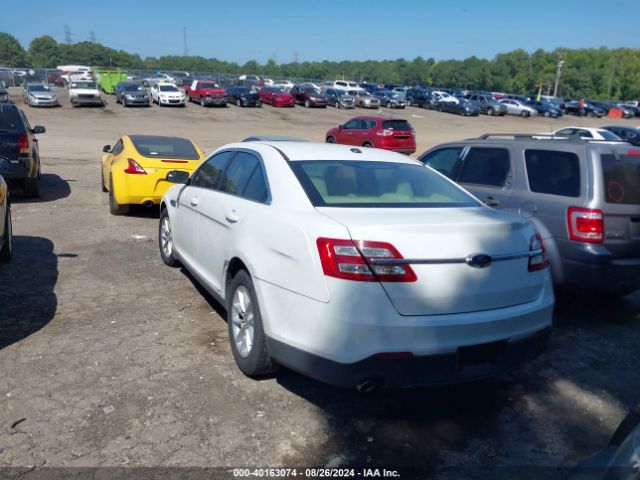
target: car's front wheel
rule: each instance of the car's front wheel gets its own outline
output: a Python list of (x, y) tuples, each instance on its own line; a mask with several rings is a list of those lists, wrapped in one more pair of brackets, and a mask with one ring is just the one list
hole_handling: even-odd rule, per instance
[(326, 138), (326, 143), (336, 143), (336, 139), (332, 136), (330, 136)]
[(4, 263), (8, 262), (11, 258), (12, 254), (12, 243), (13, 239), (12, 236), (12, 232), (11, 211), (8, 205), (6, 210), (4, 230), (3, 246), (0, 252), (0, 263)]
[(174, 246), (172, 234), (171, 222), (166, 208), (163, 208), (160, 215), (159, 226), (159, 236), (158, 234), (160, 254), (162, 259), (165, 264), (171, 267), (178, 267), (181, 265), (174, 253)]
[(240, 270), (233, 278), (230, 285), (227, 306), (227, 320), (232, 353), (239, 368), (243, 373), (249, 376), (257, 376), (267, 374), (273, 371), (276, 367), (268, 352), (260, 311), (251, 277), (245, 270)]

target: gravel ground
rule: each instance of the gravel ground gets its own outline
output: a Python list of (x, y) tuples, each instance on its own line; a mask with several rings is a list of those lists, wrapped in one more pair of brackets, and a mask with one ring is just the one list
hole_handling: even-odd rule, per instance
[[(289, 134), (323, 142), (326, 130), (363, 111), (260, 108), (204, 109), (194, 104), (180, 108), (124, 109), (109, 96), (107, 108), (72, 109), (62, 94), (64, 107), (55, 109), (25, 109), (32, 125), (46, 125), (47, 133), (40, 138), (43, 197), (36, 201), (24, 199), (19, 191), (13, 192), (15, 258), (0, 269), (0, 467), (136, 467), (365, 466), (407, 469), (402, 478), (411, 478), (410, 466), (424, 469), (419, 478), (489, 478), (531, 478), (539, 478), (571, 466), (603, 446), (628, 409), (639, 400), (640, 293), (613, 302), (568, 298), (556, 307), (554, 332), (549, 351), (523, 369), (491, 381), (443, 388), (397, 392), (381, 391), (368, 395), (332, 388), (286, 370), (259, 381), (244, 377), (235, 366), (229, 348), (223, 309), (183, 271), (165, 267), (157, 251), (157, 210), (140, 208), (124, 218), (109, 215), (106, 194), (101, 193), (99, 165), (102, 146), (127, 133), (184, 135), (192, 138), (208, 151), (251, 134)], [(570, 124), (639, 123), (619, 120), (488, 118), (471, 118), (411, 108), (393, 114), (408, 118), (416, 129), (419, 153), (438, 143), (494, 131), (542, 132)]]

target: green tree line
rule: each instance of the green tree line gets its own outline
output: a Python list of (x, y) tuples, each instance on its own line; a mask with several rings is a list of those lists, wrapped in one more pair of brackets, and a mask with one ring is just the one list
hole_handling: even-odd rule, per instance
[(261, 64), (254, 60), (242, 64), (197, 56), (177, 56), (143, 57), (120, 50), (116, 50), (94, 42), (81, 42), (70, 44), (58, 43), (54, 38), (45, 35), (34, 39), (26, 51), (11, 34), (0, 32), (0, 65), (15, 67), (50, 68), (65, 64), (82, 64), (105, 67), (109, 66), (132, 70), (150, 70), (202, 72), (233, 74), (249, 73), (274, 78), (334, 79), (343, 78), (361, 81), (396, 83), (411, 85), (419, 84), (529, 94), (536, 91), (539, 84), (543, 84), (543, 94), (551, 92), (559, 60), (564, 61), (560, 80), (558, 94), (565, 97), (580, 97), (598, 99), (628, 100), (640, 98), (640, 49), (623, 48), (559, 49), (552, 51), (539, 50), (529, 53), (521, 49), (499, 54), (490, 60), (473, 56), (462, 60), (448, 60), (436, 61), (432, 58), (418, 57), (412, 60), (403, 59), (375, 61), (327, 61), (276, 63), (273, 59)]

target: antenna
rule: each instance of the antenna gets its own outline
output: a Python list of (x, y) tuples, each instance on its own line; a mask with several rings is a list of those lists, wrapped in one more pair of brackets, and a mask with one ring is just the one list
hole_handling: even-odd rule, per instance
[(188, 46), (187, 41), (187, 27), (185, 26), (183, 26), (183, 52), (184, 56), (188, 56), (189, 54)]
[(94, 31), (90, 31), (89, 34), (89, 39), (90, 43), (96, 43), (96, 38), (95, 33)]
[(70, 45), (72, 42), (71, 30), (69, 25), (64, 25), (64, 29), (65, 43)]

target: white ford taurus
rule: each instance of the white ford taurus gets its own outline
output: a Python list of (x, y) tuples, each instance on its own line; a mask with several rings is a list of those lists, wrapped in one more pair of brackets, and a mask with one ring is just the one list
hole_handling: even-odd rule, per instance
[(469, 380), (494, 375), (535, 357), (544, 349), (550, 333), (554, 298), (543, 244), (530, 222), (493, 210), (438, 173), (405, 156), (383, 150), (301, 142), (252, 142), (226, 145), (217, 150), (188, 178), (186, 172), (170, 172), (166, 178), (176, 184), (163, 196), (159, 229), (160, 254), (169, 266), (183, 265), (227, 308), (231, 350), (240, 369), (249, 376), (266, 374), (280, 364), (331, 384), (369, 389), (375, 386), (401, 387)]

